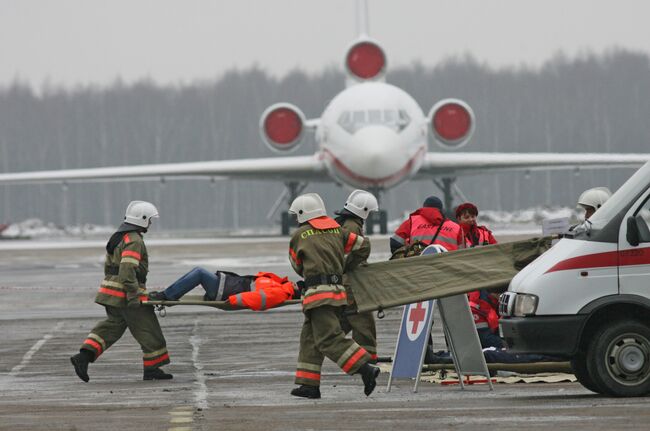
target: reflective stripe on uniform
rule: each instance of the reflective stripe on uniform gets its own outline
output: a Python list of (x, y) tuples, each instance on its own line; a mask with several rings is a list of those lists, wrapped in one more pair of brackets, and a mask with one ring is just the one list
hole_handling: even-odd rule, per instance
[(143, 358), (147, 359), (154, 358), (163, 354), (168, 353), (168, 350), (165, 348), (163, 348), (156, 351), (147, 353), (143, 353)]
[(140, 253), (133, 251), (130, 250), (126, 250), (122, 252), (121, 256), (124, 257), (132, 257), (138, 260), (142, 259)]
[(140, 262), (140, 261), (134, 258), (130, 257), (122, 257), (121, 261), (120, 259), (120, 264), (129, 263), (127, 264), (132, 264), (138, 266)]
[(82, 344), (88, 345), (94, 348), (96, 351), (95, 357), (96, 357), (100, 356), (104, 349), (102, 347), (99, 343), (92, 339), (88, 338), (84, 341), (84, 343)]
[(219, 277), (219, 282), (218, 289), (216, 297), (216, 300), (219, 301), (226, 300), (223, 297), (224, 290), (225, 286), (225, 280), (227, 276), (226, 274), (220, 272)]
[(347, 254), (351, 252), (355, 243), (357, 238), (357, 234), (350, 232), (348, 238), (344, 248), (344, 253)]
[(392, 235), (390, 239), (395, 241), (399, 243), (400, 245), (404, 245), (405, 241), (405, 239), (397, 235)]
[(345, 363), (349, 360), (360, 347), (355, 343), (354, 343), (340, 356), (337, 362), (337, 365), (342, 368)]
[(242, 300), (242, 296), (241, 293), (236, 295), (235, 296), (236, 300), (236, 304), (239, 306), (243, 307), (244, 305)]
[(300, 265), (302, 264), (302, 260), (299, 258), (298, 257), (295, 251), (291, 248), (289, 250), (290, 256), (293, 261), (296, 265)]
[(112, 288), (116, 288), (123, 291), (124, 287), (123, 283), (115, 281), (108, 280), (104, 280), (103, 282), (102, 280), (101, 286), (109, 287)]
[(295, 376), (296, 378), (300, 378), (318, 381), (320, 382), (321, 377), (321, 373), (316, 373), (298, 370), (297, 369)]
[(345, 300), (348, 298), (344, 290), (339, 292), (326, 292), (318, 293), (304, 297), (303, 302), (302, 301), (303, 306), (311, 303), (316, 301), (329, 299), (336, 300)]
[(260, 288), (259, 293), (261, 300), (261, 310), (265, 310), (267, 306), (267, 296), (265, 291), (261, 289)]
[(87, 337), (89, 339), (91, 339), (97, 342), (101, 345), (102, 350), (104, 350), (106, 349), (106, 345), (105, 340), (101, 337), (94, 333), (90, 333)]
[(361, 248), (365, 239), (363, 236), (359, 235), (358, 234), (355, 242), (352, 248), (352, 251), (355, 251)]
[(351, 370), (358, 362), (367, 352), (362, 348), (360, 348), (345, 364), (343, 367), (341, 367), (343, 371), (347, 372)]
[(489, 328), (489, 326), (487, 322), (475, 322), (475, 325), (477, 329)]
[(308, 363), (302, 362), (298, 362), (297, 364), (297, 368), (299, 369), (303, 369), (311, 371), (320, 373), (322, 367), (321, 365)]
[(167, 352), (165, 354), (155, 359), (149, 360), (143, 360), (144, 366), (147, 367), (153, 366), (158, 364), (166, 360), (169, 360), (169, 356)]
[(100, 287), (99, 289), (99, 293), (102, 293), (108, 295), (122, 298), (126, 298), (126, 293), (122, 291), (114, 290), (110, 288), (104, 287)]

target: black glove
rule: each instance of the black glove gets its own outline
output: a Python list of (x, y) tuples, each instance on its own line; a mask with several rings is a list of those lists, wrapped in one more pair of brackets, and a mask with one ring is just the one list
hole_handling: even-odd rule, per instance
[(296, 285), (299, 291), (302, 292), (306, 289), (306, 286), (303, 280), (301, 280), (296, 282)]
[(138, 298), (137, 296), (127, 300), (127, 308), (136, 308), (140, 307), (141, 303), (139, 297)]

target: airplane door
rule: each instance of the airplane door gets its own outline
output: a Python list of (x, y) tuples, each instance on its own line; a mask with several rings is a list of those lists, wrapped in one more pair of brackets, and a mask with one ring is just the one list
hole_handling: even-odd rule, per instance
[[(621, 224), (619, 236), (619, 286), (621, 294), (629, 294), (640, 295), (650, 299), (650, 191), (646, 191), (638, 201), (637, 204), (633, 205)], [(628, 217), (636, 217), (639, 224), (639, 244), (636, 246), (631, 245), (627, 239)]]

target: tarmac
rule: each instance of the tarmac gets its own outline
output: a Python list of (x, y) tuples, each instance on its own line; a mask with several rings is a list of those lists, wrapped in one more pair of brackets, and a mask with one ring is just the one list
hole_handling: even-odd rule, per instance
[[(206, 307), (173, 307), (160, 319), (173, 363), (163, 368), (175, 375), (172, 381), (142, 381), (141, 351), (128, 333), (89, 367), (90, 383), (77, 379), (69, 360), (92, 327), (104, 314), (103, 307), (92, 302), (103, 271), (104, 241), (0, 241), (0, 430), (256, 430), (439, 429), (557, 430), (592, 429), (596, 430), (647, 429), (650, 418), (647, 398), (608, 398), (592, 393), (577, 383), (528, 384), (498, 384), (491, 393), (485, 385), (450, 386), (421, 382), (417, 393), (412, 393), (413, 381), (395, 380), (390, 392), (386, 392), (387, 373), (380, 374), (378, 387), (370, 397), (364, 396), (360, 376), (347, 376), (328, 360), (324, 369), (320, 401), (290, 397), (302, 318), (300, 307), (292, 306), (266, 312), (227, 312)], [(148, 239), (150, 258), (149, 290), (163, 287), (196, 265), (246, 274), (263, 269), (295, 277), (288, 262), (286, 237), (261, 239), (243, 238), (212, 239), (207, 241)], [(393, 355), (402, 309), (392, 309), (378, 323), (380, 357)], [(372, 261), (388, 258), (388, 238), (374, 236)], [(441, 328), (434, 325), (434, 348), (445, 348)]]

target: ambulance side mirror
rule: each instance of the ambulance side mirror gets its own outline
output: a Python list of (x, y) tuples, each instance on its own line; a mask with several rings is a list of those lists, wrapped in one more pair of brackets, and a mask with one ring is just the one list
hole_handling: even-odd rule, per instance
[(629, 244), (633, 246), (638, 246), (640, 242), (639, 239), (639, 229), (637, 224), (637, 220), (633, 216), (629, 216), (627, 220), (627, 229), (626, 238)]

